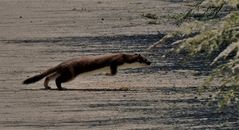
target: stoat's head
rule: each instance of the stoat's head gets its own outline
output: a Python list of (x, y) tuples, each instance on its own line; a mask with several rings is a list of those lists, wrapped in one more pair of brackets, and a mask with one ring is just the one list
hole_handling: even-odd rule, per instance
[(150, 65), (152, 63), (150, 61), (141, 55), (139, 54), (133, 54), (137, 57), (137, 61), (140, 63), (147, 64), (145, 65)]
[(141, 55), (139, 54), (124, 54), (124, 57), (127, 63), (132, 63), (137, 62), (142, 63), (148, 65), (152, 64), (151, 63), (150, 61)]

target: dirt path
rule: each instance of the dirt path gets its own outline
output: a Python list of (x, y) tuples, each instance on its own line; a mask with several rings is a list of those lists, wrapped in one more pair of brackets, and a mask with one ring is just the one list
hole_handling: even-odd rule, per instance
[[(214, 106), (208, 107), (206, 104), (207, 99), (202, 97), (197, 97), (197, 88), (207, 76), (199, 75), (203, 67), (198, 63), (184, 67), (177, 65), (178, 57), (162, 59), (162, 55), (169, 49), (165, 46), (158, 50), (144, 51), (147, 47), (162, 37), (157, 31), (167, 32), (176, 26), (164, 19), (161, 20), (162, 24), (156, 25), (147, 24), (148, 20), (141, 17), (142, 13), (156, 13), (163, 17), (169, 13), (182, 12), (186, 3), (180, 2), (172, 2), (148, 0), (134, 0), (130, 1), (108, 0), (90, 0), (74, 0), (70, 1), (64, 0), (26, 0), (22, 1), (12, 0), (0, 0), (0, 7), (0, 84), (0, 129), (7, 130), (40, 130), (44, 129), (57, 130), (91, 129), (96, 130), (128, 129), (132, 130), (165, 129), (217, 129), (219, 128), (238, 129), (238, 115), (232, 111), (227, 113), (223, 113), (216, 111)], [(59, 63), (64, 60), (82, 55), (109, 53), (118, 51), (127, 52), (139, 52), (150, 58), (153, 62), (151, 67), (120, 69), (118, 75), (111, 77), (100, 75), (83, 75), (64, 85), (69, 91), (59, 91), (55, 90), (49, 91), (41, 90), (43, 81), (27, 86), (20, 84), (27, 76), (31, 76)], [(51, 85), (55, 87), (53, 82)]]
[[(14, 0), (1, 0), (0, 17), (1, 15), (1, 32), (0, 39), (9, 39), (31, 37), (67, 37), (92, 36), (115, 35), (123, 34), (124, 35), (138, 34), (157, 33), (160, 29), (160, 32), (171, 30), (174, 26), (151, 25), (146, 23), (150, 20), (142, 18), (142, 15), (148, 13), (159, 14), (162, 16), (167, 17), (169, 13), (175, 14), (183, 11), (180, 6), (184, 3), (171, 3), (163, 1), (145, 0), (133, 0), (129, 1), (109, 0), (93, 0), (89, 1), (85, 0), (36, 0), (26, 0), (22, 1)], [(169, 21), (160, 18), (160, 22), (164, 23)]]

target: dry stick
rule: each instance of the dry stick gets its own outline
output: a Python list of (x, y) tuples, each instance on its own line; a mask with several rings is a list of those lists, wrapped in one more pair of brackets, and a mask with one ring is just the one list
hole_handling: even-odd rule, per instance
[(223, 3), (213, 11), (215, 12), (213, 16), (214, 17), (216, 17), (221, 10), (225, 4)]
[[(176, 45), (181, 43), (187, 39), (188, 38), (194, 37), (195, 36), (199, 34), (201, 32), (193, 32), (189, 34), (168, 34), (163, 37), (163, 38), (156, 42), (147, 49), (148, 50), (152, 49), (152, 48), (156, 47), (161, 44), (161, 45), (167, 42), (168, 41), (175, 41), (170, 45)], [(176, 39), (176, 41), (174, 40), (172, 39)]]
[(227, 47), (227, 48), (218, 55), (213, 61), (210, 65), (212, 65), (216, 63), (219, 59), (223, 57), (227, 57), (231, 52), (239, 47), (239, 42), (235, 42), (233, 43), (228, 46)]
[(148, 48), (146, 49), (149, 50), (153, 48), (162, 43), (164, 43), (171, 38), (174, 38), (174, 35), (170, 34), (168, 34), (166, 35), (158, 41), (156, 42)]
[(189, 9), (184, 16), (181, 17), (176, 23), (178, 24), (183, 23), (184, 20), (192, 16), (193, 10), (198, 9), (199, 9), (200, 5), (206, 0), (200, 0), (202, 1), (198, 1), (194, 6), (194, 8)]

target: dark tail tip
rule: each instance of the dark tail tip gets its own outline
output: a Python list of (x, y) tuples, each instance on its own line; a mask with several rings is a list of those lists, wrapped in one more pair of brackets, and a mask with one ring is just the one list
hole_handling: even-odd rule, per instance
[(42, 79), (44, 76), (40, 75), (36, 75), (36, 76), (31, 77), (23, 81), (22, 84), (30, 84), (38, 81)]
[(23, 81), (22, 84), (30, 84), (31, 82), (30, 83), (29, 79), (27, 79)]

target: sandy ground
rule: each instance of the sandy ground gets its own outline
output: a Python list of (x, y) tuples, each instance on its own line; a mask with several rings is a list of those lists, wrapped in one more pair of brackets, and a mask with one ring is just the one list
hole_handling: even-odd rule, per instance
[[(170, 19), (164, 18), (168, 15), (183, 12), (187, 7), (188, 1), (174, 0), (169, 1), (163, 0), (65, 0), (0, 0), (0, 84), (0, 130), (40, 130), (44, 129), (51, 130), (74, 130), (82, 129), (105, 130), (121, 129), (140, 130), (177, 129), (239, 129), (238, 114), (232, 111), (223, 112), (217, 111), (215, 106), (207, 106), (207, 96), (197, 96), (197, 89), (206, 77), (203, 73), (207, 70), (201, 64), (201, 60), (193, 64), (185, 64), (185, 66), (180, 66), (176, 61), (180, 61), (180, 57), (161, 58), (169, 49), (166, 45), (157, 50), (145, 51), (148, 46), (157, 41), (163, 36), (157, 32), (165, 33), (172, 30), (176, 27)], [(101, 72), (92, 74), (85, 74), (68, 83), (62, 85), (69, 89), (65, 91), (52, 90), (48, 91), (42, 89), (44, 85), (42, 81), (27, 86), (20, 84), (24, 79), (38, 73), (67, 59), (84, 55), (110, 53), (113, 52), (138, 52), (143, 54), (150, 59), (154, 63), (149, 67), (132, 67), (120, 69), (118, 75), (111, 77), (102, 75)], [(156, 13), (160, 18), (160, 25), (148, 24), (148, 19), (142, 18), (142, 13)], [(55, 85), (52, 81), (51, 86), (55, 89)]]

